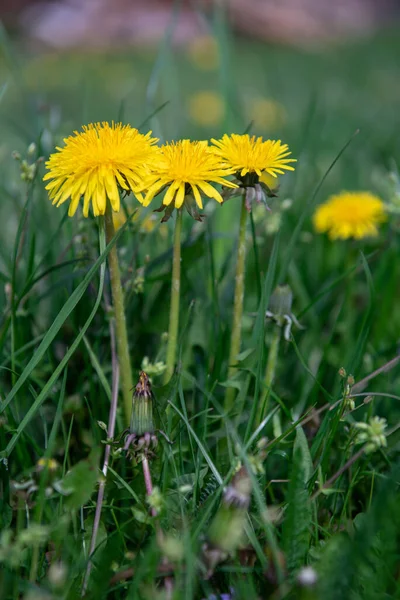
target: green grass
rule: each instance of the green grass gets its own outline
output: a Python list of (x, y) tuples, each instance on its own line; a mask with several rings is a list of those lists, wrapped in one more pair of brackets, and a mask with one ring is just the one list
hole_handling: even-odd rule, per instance
[[(398, 570), (400, 524), (399, 471), (400, 367), (394, 363), (363, 384), (356, 385), (399, 354), (400, 219), (393, 214), (374, 241), (331, 241), (313, 231), (311, 217), (315, 205), (341, 189), (368, 189), (393, 202), (390, 176), (400, 160), (398, 30), (312, 52), (271, 46), (231, 36), (221, 15), (212, 24), (222, 53), (219, 71), (199, 71), (184, 51), (170, 46), (169, 31), (159, 53), (153, 49), (97, 54), (30, 55), (20, 43), (2, 38), (0, 121), (1, 223), (0, 264), (0, 448), (1, 598), (79, 598), (87, 563), (106, 437), (98, 422), (108, 422), (113, 373), (110, 330), (113, 325), (108, 276), (104, 268), (109, 246), (99, 252), (97, 227), (94, 219), (67, 218), (65, 208), (52, 208), (41, 180), (43, 164), (32, 184), (20, 180), (20, 164), (10, 157), (15, 149), (25, 158), (29, 143), (36, 142), (37, 156), (48, 156), (64, 137), (88, 121), (122, 119), (165, 140), (182, 137), (203, 138), (247, 130), (287, 142), (298, 161), (295, 173), (282, 176), (279, 198), (271, 201), (272, 213), (255, 212), (248, 228), (242, 358), (234, 407), (228, 416), (222, 409), (227, 375), (240, 199), (233, 199), (221, 207), (209, 201), (205, 222), (197, 223), (184, 213), (183, 227), (179, 370), (166, 387), (159, 376), (152, 377), (159, 424), (173, 444), (162, 437), (150, 465), (154, 484), (161, 490), (160, 518), (150, 517), (140, 463), (135, 467), (125, 454), (112, 452), (98, 537), (87, 592), (87, 598), (201, 598), (234, 590), (234, 598), (370, 599), (400, 597)], [(135, 382), (145, 356), (153, 363), (165, 360), (164, 332), (168, 331), (173, 219), (144, 233), (139, 227), (158, 201), (120, 231), (117, 242), (126, 298), (126, 314)], [(207, 576), (205, 545), (212, 521), (221, 513), (222, 497), (239, 461), (248, 469), (252, 490), (249, 509), (226, 526), (244, 528), (242, 544), (216, 566), (211, 578)], [(274, 325), (263, 317), (275, 285), (288, 283), (293, 291), (293, 310), (304, 329), (292, 325), (292, 340), (282, 340), (264, 426), (256, 431), (257, 402), (261, 396)], [(218, 91), (227, 107), (222, 121), (206, 128), (192, 121), (186, 107), (191, 94), (204, 89)], [(388, 419), (387, 446), (369, 454), (358, 454), (353, 424), (377, 415)], [(256, 121), (250, 125), (246, 104), (256, 97), (268, 97), (283, 106), (287, 119), (271, 131)], [(344, 410), (341, 366), (356, 379), (355, 410)], [(312, 566), (319, 578), (314, 589), (299, 589), (298, 573), (306, 565)], [(288, 197), (294, 202), (282, 215), (279, 232), (268, 232), (268, 222)], [(36, 469), (40, 457), (53, 458), (59, 463), (55, 474)], [(121, 405), (117, 415), (116, 438), (120, 438), (126, 426)], [(145, 277), (142, 293), (134, 282), (138, 275)], [(136, 206), (128, 197), (128, 212)]]

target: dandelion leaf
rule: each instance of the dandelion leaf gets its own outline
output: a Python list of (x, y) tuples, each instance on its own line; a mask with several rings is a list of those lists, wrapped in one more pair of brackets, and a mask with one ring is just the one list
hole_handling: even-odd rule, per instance
[(311, 513), (311, 506), (307, 484), (312, 472), (312, 463), (307, 441), (304, 433), (301, 427), (296, 428), (296, 436), (293, 455), (293, 461), (290, 478), (290, 482), (287, 497), (288, 502), (285, 517), (283, 528), (283, 547), (286, 554), (287, 567), (290, 577), (293, 578), (298, 569), (304, 565), (307, 552), (309, 547), (310, 537)]

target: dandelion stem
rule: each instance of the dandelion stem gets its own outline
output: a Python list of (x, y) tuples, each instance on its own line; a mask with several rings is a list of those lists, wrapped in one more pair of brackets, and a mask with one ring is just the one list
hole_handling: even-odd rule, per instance
[(256, 427), (258, 427), (266, 415), (268, 403), (271, 387), (275, 377), (276, 368), (281, 335), (281, 327), (277, 325), (274, 325), (273, 334), (268, 356), (265, 375), (264, 384), (265, 387), (260, 400), (257, 413)]
[(179, 317), (180, 295), (180, 282), (181, 260), (181, 240), (182, 218), (182, 208), (177, 211), (174, 234), (173, 257), (171, 289), (171, 297), (169, 323), (167, 351), (166, 352), (166, 369), (163, 382), (167, 383), (173, 374), (176, 357), (177, 342), (178, 336)]
[[(97, 499), (88, 559), (84, 580), (83, 581), (81, 595), (85, 595), (91, 571), (92, 565), (91, 557), (95, 550), (97, 537), (100, 521), (104, 497), (106, 480), (111, 449), (111, 447), (108, 443), (105, 448), (103, 467), (102, 471), (103, 477), (100, 482)], [(116, 420), (119, 380), (119, 368), (115, 346), (115, 338), (114, 323), (112, 320), (110, 324), (111, 348), (112, 352), (112, 392), (107, 430), (107, 437), (111, 439), (114, 437)]]
[[(120, 370), (120, 375), (126, 422), (129, 423), (132, 405), (132, 400), (131, 398), (133, 385), (130, 361), (128, 340), (124, 308), (124, 299), (121, 281), (117, 250), (115, 245), (109, 253), (108, 261), (113, 304), (115, 319), (116, 331), (117, 351)], [(105, 218), (107, 244), (115, 236), (115, 230), (112, 217), (112, 209), (108, 202)]]
[[(235, 365), (240, 350), (241, 340), (241, 327), (243, 308), (245, 273), (246, 239), (246, 231), (247, 211), (244, 197), (243, 196), (240, 220), (237, 259), (235, 282), (235, 290), (234, 301), (233, 320), (230, 347), (228, 379), (230, 379), (235, 375), (237, 368)], [(232, 406), (236, 392), (234, 388), (230, 387), (226, 389), (225, 400), (225, 410), (230, 410)]]
[[(144, 455), (142, 461), (142, 465), (147, 497), (148, 496), (149, 497), (152, 495), (153, 489), (151, 474), (150, 468), (147, 456)], [(152, 516), (156, 516), (157, 512), (154, 506), (151, 510), (152, 514)]]

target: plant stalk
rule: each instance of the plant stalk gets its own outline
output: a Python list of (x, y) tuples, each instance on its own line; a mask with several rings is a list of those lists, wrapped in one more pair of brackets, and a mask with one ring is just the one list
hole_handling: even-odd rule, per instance
[[(86, 592), (92, 567), (91, 557), (95, 550), (97, 537), (100, 521), (104, 497), (106, 480), (111, 449), (111, 447), (108, 443), (105, 448), (103, 467), (102, 471), (103, 477), (100, 482), (97, 499), (88, 559), (84, 580), (83, 581), (81, 595), (84, 596)], [(112, 391), (107, 431), (107, 437), (111, 439), (114, 437), (117, 410), (119, 379), (119, 368), (115, 346), (115, 338), (114, 323), (112, 320), (110, 323), (111, 349), (112, 353)]]
[[(242, 322), (245, 276), (246, 238), (246, 233), (247, 211), (245, 201), (245, 197), (243, 197), (240, 218), (237, 258), (235, 281), (234, 308), (233, 311), (233, 322), (231, 335), (229, 360), (228, 379), (232, 379), (238, 369), (235, 365), (240, 350), (241, 342), (241, 328)], [(225, 397), (225, 410), (229, 411), (232, 407), (236, 392), (235, 388), (227, 387)]]
[[(144, 454), (142, 461), (142, 466), (147, 496), (149, 497), (152, 495), (153, 489), (151, 474), (150, 468), (147, 456), (145, 455)], [(157, 516), (157, 512), (155, 508), (151, 508), (152, 517)]]
[(177, 211), (174, 234), (173, 253), (172, 278), (171, 283), (171, 297), (167, 348), (166, 355), (166, 370), (164, 376), (164, 383), (168, 382), (173, 374), (176, 358), (179, 322), (180, 292), (181, 253), (181, 240), (182, 218), (182, 208)]
[(277, 325), (274, 325), (273, 335), (268, 355), (264, 383), (264, 390), (259, 403), (256, 422), (256, 427), (258, 427), (265, 417), (267, 413), (268, 402), (270, 394), (270, 390), (275, 377), (281, 334), (281, 327)]
[[(124, 307), (124, 298), (121, 281), (117, 250), (115, 245), (109, 253), (108, 260), (113, 304), (115, 320), (117, 349), (121, 384), (126, 422), (129, 423), (132, 405), (132, 393), (133, 385), (128, 340)], [(111, 205), (108, 202), (105, 216), (106, 234), (107, 243), (109, 243), (115, 234), (115, 230), (113, 222)]]

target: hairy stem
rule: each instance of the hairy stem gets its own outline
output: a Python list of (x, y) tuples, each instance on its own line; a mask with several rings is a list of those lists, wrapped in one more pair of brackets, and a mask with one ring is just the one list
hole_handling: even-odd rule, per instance
[[(152, 496), (153, 488), (151, 475), (150, 468), (147, 456), (144, 456), (142, 460), (142, 465), (147, 497), (148, 496)], [(152, 516), (156, 516), (157, 512), (155, 508), (151, 508)]]
[[(111, 447), (108, 443), (105, 448), (103, 467), (102, 472), (104, 478), (100, 481), (96, 505), (96, 509), (95, 514), (89, 552), (89, 558), (86, 569), (85, 576), (83, 581), (81, 595), (84, 596), (86, 592), (92, 566), (91, 556), (95, 550), (98, 530), (99, 528), (105, 489)], [(119, 368), (115, 346), (115, 339), (114, 322), (111, 320), (110, 325), (111, 349), (112, 353), (112, 391), (107, 431), (107, 437), (111, 439), (114, 438), (117, 409), (119, 378)]]
[[(108, 261), (113, 304), (115, 319), (116, 332), (117, 352), (119, 364), (121, 385), (124, 404), (126, 422), (129, 423), (132, 404), (132, 393), (133, 385), (130, 361), (128, 340), (124, 308), (124, 297), (122, 288), (118, 257), (116, 246), (114, 246), (109, 253)], [(105, 217), (107, 243), (109, 243), (115, 234), (115, 230), (112, 217), (112, 209), (108, 202)]]
[[(245, 203), (245, 198), (243, 198), (242, 203), (240, 219), (237, 260), (235, 282), (234, 308), (233, 313), (233, 322), (231, 336), (229, 362), (228, 379), (230, 379), (235, 375), (237, 368), (235, 365), (240, 350), (241, 340), (241, 324), (242, 322), (245, 274), (246, 238), (246, 231), (247, 211)], [(232, 407), (236, 392), (234, 388), (230, 387), (226, 389), (225, 400), (225, 410), (229, 411)]]
[(164, 377), (164, 383), (167, 383), (173, 374), (175, 365), (179, 322), (180, 290), (181, 252), (182, 208), (177, 211), (174, 236), (171, 293), (170, 311), (167, 350), (166, 355), (166, 369)]

